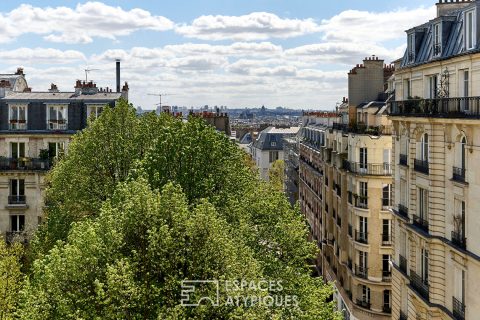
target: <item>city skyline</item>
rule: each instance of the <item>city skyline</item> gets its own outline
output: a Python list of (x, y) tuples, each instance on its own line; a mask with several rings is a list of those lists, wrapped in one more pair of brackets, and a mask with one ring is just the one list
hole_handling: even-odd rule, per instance
[(269, 108), (280, 106), (301, 109), (331, 109), (347, 92), (347, 72), (357, 61), (374, 54), (388, 63), (402, 56), (406, 46), (406, 38), (404, 30), (433, 18), (436, 13), (432, 1), (391, 1), (387, 3), (376, 1), (344, 1), (335, 4), (306, 1), (300, 6), (284, 1), (265, 0), (247, 4), (231, 1), (211, 1), (201, 3), (185, 2), (181, 11), (175, 3), (111, 1), (96, 2), (50, 1), (48, 7), (38, 1), (5, 4), (0, 12), (1, 21), (0, 28), (0, 73), (11, 73), (19, 66), (24, 67), (28, 82), (34, 91), (46, 91), (53, 81), (63, 91), (72, 91), (76, 79), (85, 79), (85, 68), (94, 69), (88, 76), (102, 87), (115, 85), (115, 58), (122, 58), (122, 81), (129, 81), (131, 103), (146, 109), (153, 109), (158, 99), (148, 93), (173, 93), (177, 95), (164, 98), (164, 104), (184, 106), (225, 105), (232, 107), (258, 107), (264, 105)]

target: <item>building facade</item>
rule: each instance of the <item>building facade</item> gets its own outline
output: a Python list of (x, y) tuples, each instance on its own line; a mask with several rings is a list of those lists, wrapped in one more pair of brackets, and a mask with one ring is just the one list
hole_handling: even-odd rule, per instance
[(300, 128), (298, 127), (284, 128), (268, 127), (259, 133), (258, 137), (252, 144), (251, 151), (253, 160), (259, 170), (260, 177), (264, 180), (269, 180), (269, 170), (274, 162), (277, 160), (285, 160), (284, 153), (284, 139), (290, 137), (296, 136)]
[(392, 203), (391, 151), (392, 147), (391, 126), (387, 116), (385, 84), (393, 71), (392, 66), (384, 66), (383, 60), (372, 57), (366, 59), (349, 72), (349, 96), (334, 114), (306, 114), (303, 121), (302, 136), (300, 147), (300, 203), (310, 227), (311, 239), (317, 243), (320, 249), (317, 264), (320, 274), (328, 281), (334, 281), (336, 290), (334, 296), (339, 308), (347, 319), (391, 319), (391, 272), (390, 257), (392, 253), (391, 224), (390, 207)]
[(88, 118), (98, 116), (106, 105), (114, 106), (116, 101), (122, 97), (128, 99), (128, 84), (124, 86), (122, 92), (114, 92), (110, 90), (97, 88), (95, 84), (76, 81), (74, 92), (59, 92), (53, 83), (49, 91), (41, 92), (31, 92), (21, 68), (14, 74), (0, 75), (0, 234), (4, 235), (7, 241), (12, 241), (15, 237), (25, 241), (41, 222), (43, 214), (43, 194), (45, 187), (44, 179), (46, 174), (54, 164), (57, 157), (68, 150), (68, 145), (72, 135), (86, 127)]
[(476, 236), (480, 226), (479, 173), (474, 167), (480, 160), (480, 61), (479, 34), (480, 3), (473, 1), (449, 2), (441, 1), (437, 5), (437, 18), (407, 31), (407, 50), (403, 58), (398, 61), (394, 77), (396, 94), (391, 104), (391, 118), (395, 133), (393, 142), (394, 204), (393, 308), (392, 313), (394, 319), (478, 319), (480, 311), (480, 243)]

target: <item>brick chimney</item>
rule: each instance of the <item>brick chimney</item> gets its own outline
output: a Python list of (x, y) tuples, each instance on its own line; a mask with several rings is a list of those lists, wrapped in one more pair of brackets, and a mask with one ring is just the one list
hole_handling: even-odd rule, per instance
[(25, 75), (24, 73), (24, 69), (20, 67), (18, 67), (16, 72), (15, 75), (19, 75), (23, 76)]
[(469, 0), (438, 0), (440, 1), (436, 4), (437, 8), (437, 17), (443, 16), (447, 15), (453, 11), (461, 9), (469, 5), (475, 1)]
[(51, 82), (51, 86), (49, 90), (47, 91), (52, 92), (59, 92), (57, 85), (56, 85), (52, 83)]

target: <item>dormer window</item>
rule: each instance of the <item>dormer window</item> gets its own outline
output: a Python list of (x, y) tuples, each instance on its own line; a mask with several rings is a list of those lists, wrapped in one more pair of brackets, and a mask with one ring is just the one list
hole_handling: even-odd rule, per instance
[(442, 24), (438, 23), (433, 26), (433, 56), (436, 57), (440, 55), (442, 50), (441, 35), (441, 25)]
[(464, 21), (465, 43), (465, 49), (468, 50), (473, 49), (476, 45), (476, 33), (475, 31), (476, 27), (475, 10), (471, 10), (464, 13)]
[(412, 34), (408, 34), (407, 45), (407, 59), (408, 63), (411, 63), (415, 61), (415, 37), (414, 33), (410, 33)]

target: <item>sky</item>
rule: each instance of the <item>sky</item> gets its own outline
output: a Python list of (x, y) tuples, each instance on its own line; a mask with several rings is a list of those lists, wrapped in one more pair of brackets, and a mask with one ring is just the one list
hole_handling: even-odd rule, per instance
[(85, 79), (85, 69), (93, 69), (87, 76), (101, 87), (115, 88), (115, 59), (122, 59), (122, 82), (127, 81), (130, 87), (129, 98), (132, 103), (145, 109), (154, 109), (159, 98), (150, 94), (165, 94), (162, 104), (192, 107), (204, 106), (253, 107), (265, 106), (270, 108), (280, 106), (301, 109), (332, 109), (347, 93), (347, 72), (366, 57), (374, 55), (388, 63), (402, 57), (406, 47), (405, 30), (435, 18), (435, 0), (340, 0), (334, 1), (312, 0), (200, 0), (154, 1), (148, 0), (87, 2), (50, 0), (46, 1), (5, 1), (0, 10), (0, 73), (13, 73), (17, 67), (23, 67), (29, 85), (33, 91), (46, 91), (53, 82), (62, 91), (72, 91), (76, 79)]

